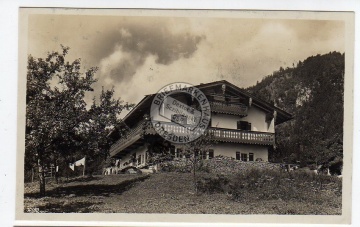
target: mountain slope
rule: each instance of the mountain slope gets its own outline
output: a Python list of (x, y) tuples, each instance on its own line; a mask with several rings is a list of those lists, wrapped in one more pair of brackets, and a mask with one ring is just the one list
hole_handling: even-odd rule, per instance
[(293, 114), (295, 119), (277, 126), (277, 147), (270, 155), (271, 161), (284, 161), (291, 162), (300, 161), (303, 163), (331, 164), (342, 159), (343, 123), (344, 65), (345, 55), (338, 52), (331, 52), (327, 54), (312, 56), (303, 61), (299, 61), (297, 65), (292, 68), (285, 69), (281, 68), (272, 74), (265, 77), (262, 81), (251, 87), (247, 88), (248, 91), (258, 97), (268, 101)]

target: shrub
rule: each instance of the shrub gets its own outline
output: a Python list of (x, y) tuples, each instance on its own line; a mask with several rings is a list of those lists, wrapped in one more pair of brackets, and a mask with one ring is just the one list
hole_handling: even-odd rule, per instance
[(215, 176), (211, 176), (203, 177), (196, 182), (197, 190), (198, 192), (211, 193), (227, 192), (228, 191), (229, 179), (223, 175), (217, 175)]
[(196, 171), (201, 172), (210, 173), (211, 171), (211, 169), (208, 163), (206, 163), (202, 160), (201, 160), (197, 163), (196, 167)]
[(249, 198), (253, 199), (270, 200), (275, 199), (305, 201), (321, 203), (329, 196), (327, 193), (323, 193), (322, 190), (330, 189), (336, 193), (334, 194), (341, 193), (341, 180), (331, 176), (321, 175), (317, 175), (309, 173), (295, 171), (291, 172), (283, 172), (271, 170), (252, 169), (236, 174), (230, 181), (230, 193), (234, 200), (243, 201)]
[[(176, 160), (164, 162), (160, 163), (160, 165), (161, 171), (166, 172), (174, 172), (189, 173), (193, 171), (193, 163), (190, 161), (186, 159), (174, 159)], [(209, 165), (202, 160), (198, 160), (198, 161), (196, 164), (196, 171), (199, 172), (204, 172), (208, 173), (210, 172), (210, 168)]]
[(181, 160), (179, 161), (174, 161), (164, 162), (160, 164), (160, 168), (162, 172), (174, 172), (189, 173), (192, 171), (192, 167), (190, 163), (185, 161), (181, 161)]
[[(271, 181), (276, 182), (280, 182), (278, 179), (274, 180), (275, 177), (265, 175), (265, 171), (258, 169), (254, 168), (252, 169), (246, 170), (237, 174), (232, 178), (230, 186), (230, 193), (234, 200), (244, 200), (248, 197), (254, 198), (258, 198), (262, 197), (261, 194), (264, 191), (266, 195), (269, 190), (265, 188), (268, 186), (267, 181)], [(278, 186), (280, 185), (275, 185)]]

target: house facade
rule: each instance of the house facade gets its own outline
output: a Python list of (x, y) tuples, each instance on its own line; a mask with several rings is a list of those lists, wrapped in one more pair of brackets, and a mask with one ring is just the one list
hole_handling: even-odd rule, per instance
[[(207, 151), (199, 155), (202, 159), (209, 159), (221, 155), (244, 161), (259, 161), (268, 162), (268, 150), (275, 145), (275, 126), (291, 119), (292, 115), (248, 93), (242, 89), (224, 80), (195, 86), (195, 87), (203, 92), (209, 102), (211, 114), (208, 130), (211, 132), (214, 143)], [(128, 114), (123, 120), (124, 124), (127, 128), (126, 133), (119, 137), (119, 131), (115, 130), (109, 135), (116, 141), (112, 146), (110, 150), (110, 156), (116, 159), (116, 166), (119, 170), (127, 168), (131, 166), (138, 168), (143, 168), (148, 166), (149, 152), (149, 143), (164, 140), (153, 128), (144, 126), (149, 124), (150, 108), (155, 94), (145, 96)], [(179, 122), (174, 122), (173, 117), (185, 124), (190, 124), (193, 119), (188, 119), (180, 114), (172, 114), (165, 118), (155, 120), (161, 121), (163, 126), (167, 130), (181, 133), (184, 128)], [(184, 147), (182, 143), (169, 143), (168, 150), (175, 158), (183, 158), (183, 152)], [(181, 94), (171, 98), (185, 105), (196, 107), (190, 97)]]

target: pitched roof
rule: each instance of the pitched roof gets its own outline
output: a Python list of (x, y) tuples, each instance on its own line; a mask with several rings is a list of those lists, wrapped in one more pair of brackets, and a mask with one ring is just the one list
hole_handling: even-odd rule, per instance
[[(225, 80), (220, 80), (222, 81), (217, 81), (208, 83), (204, 83), (194, 86), (201, 90), (213, 87), (219, 86), (226, 85), (226, 89), (229, 90), (236, 95), (244, 97), (249, 99), (250, 97), (252, 100), (252, 105), (254, 105), (269, 112), (275, 111), (277, 112), (276, 125), (292, 119), (293, 117), (291, 114), (277, 107), (272, 104), (261, 99), (245, 91), (244, 89), (240, 88), (233, 84)], [(150, 107), (153, 98), (156, 94), (151, 94), (145, 96), (123, 119), (125, 122), (132, 119), (137, 118), (144, 115)]]

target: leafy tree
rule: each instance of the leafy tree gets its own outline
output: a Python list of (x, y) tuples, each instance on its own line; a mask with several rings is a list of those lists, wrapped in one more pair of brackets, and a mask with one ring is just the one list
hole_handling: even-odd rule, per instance
[(201, 158), (201, 154), (205, 154), (216, 142), (214, 139), (214, 135), (211, 131), (207, 130), (205, 133), (195, 140), (192, 141), (184, 144), (184, 148), (185, 156), (191, 164), (192, 165), (193, 179), (194, 188), (196, 193), (198, 188), (197, 185), (197, 177), (196, 172), (199, 167), (203, 165), (203, 159)]
[[(197, 193), (197, 184), (196, 186), (197, 178), (196, 172), (203, 164), (203, 160), (200, 156), (208, 151), (210, 147), (216, 143), (214, 140), (214, 136), (211, 131), (207, 130), (205, 133), (195, 140), (190, 142), (182, 144), (182, 151), (179, 155), (186, 158), (186, 162), (188, 162), (191, 164), (193, 175), (193, 181), (194, 189)], [(170, 143), (165, 140), (161, 139), (155, 139), (151, 137), (146, 135), (149, 130), (153, 130), (151, 122), (150, 123), (149, 118), (146, 114), (144, 117), (145, 121), (143, 126), (142, 135), (143, 139), (145, 139), (149, 153), (149, 157), (147, 161), (150, 165), (166, 162), (174, 159), (174, 155), (170, 151)]]
[[(89, 112), (86, 108), (86, 103), (84, 99), (86, 92), (93, 91), (92, 86), (97, 80), (93, 77), (98, 68), (91, 68), (84, 73), (80, 72), (81, 64), (81, 60), (77, 59), (72, 62), (64, 61), (70, 48), (62, 46), (62, 52), (50, 52), (45, 59), (41, 58), (28, 57), (27, 77), (26, 112), (25, 159), (26, 166), (37, 166), (39, 170), (40, 195), (45, 196), (45, 174), (44, 170), (51, 164), (57, 165), (59, 159), (67, 163), (77, 155), (83, 155), (86, 150), (90, 157), (100, 152), (105, 152), (106, 143), (103, 139), (108, 127), (115, 121), (114, 116), (120, 112), (122, 108), (119, 101), (112, 100), (113, 91), (103, 91), (100, 97), (100, 105), (98, 108), (94, 103)], [(98, 142), (94, 137), (99, 136)], [(108, 113), (113, 110), (115, 113)], [(91, 130), (97, 130), (95, 133)]]
[[(169, 161), (173, 159), (172, 155), (169, 151), (170, 144), (168, 141), (161, 139), (157, 138), (153, 138), (153, 136), (149, 135), (149, 132), (154, 131), (149, 115), (146, 114), (143, 116), (144, 120), (141, 133), (147, 147), (148, 151), (147, 163), (151, 165), (155, 165), (161, 163), (165, 161)], [(127, 134), (125, 130), (124, 135)]]
[(88, 112), (89, 116), (89, 120), (84, 125), (84, 139), (87, 143), (86, 149), (85, 153), (87, 157), (88, 173), (91, 174), (99, 167), (98, 162), (100, 160), (105, 160), (109, 156), (108, 152), (111, 146), (114, 142), (112, 138), (108, 136), (115, 126), (120, 124), (118, 117), (124, 107), (121, 101), (113, 98), (114, 93), (114, 89), (105, 91), (103, 88), (100, 95), (99, 104), (96, 103), (96, 99), (94, 97), (92, 106)]

